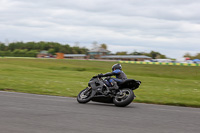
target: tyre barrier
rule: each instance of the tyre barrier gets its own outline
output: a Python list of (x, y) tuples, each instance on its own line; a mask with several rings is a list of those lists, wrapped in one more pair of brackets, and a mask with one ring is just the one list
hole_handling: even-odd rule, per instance
[(196, 63), (188, 64), (190, 63), (173, 63), (159, 62), (150, 62), (136, 61), (119, 61), (119, 63), (124, 63), (139, 64), (146, 64), (161, 65), (167, 65), (182, 66), (200, 66), (200, 64)]

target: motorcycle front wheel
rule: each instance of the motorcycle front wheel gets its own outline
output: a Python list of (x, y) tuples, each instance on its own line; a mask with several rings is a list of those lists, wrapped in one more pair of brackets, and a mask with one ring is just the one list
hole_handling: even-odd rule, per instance
[(117, 95), (113, 98), (113, 102), (115, 105), (116, 106), (120, 107), (124, 107), (130, 104), (133, 100), (135, 96), (132, 90), (130, 89), (123, 89), (121, 90), (122, 94), (121, 95)]
[(90, 98), (92, 90), (93, 89), (89, 89), (87, 86), (87, 88), (83, 90), (79, 93), (77, 97), (77, 101), (80, 103), (86, 103), (90, 101), (91, 97)]

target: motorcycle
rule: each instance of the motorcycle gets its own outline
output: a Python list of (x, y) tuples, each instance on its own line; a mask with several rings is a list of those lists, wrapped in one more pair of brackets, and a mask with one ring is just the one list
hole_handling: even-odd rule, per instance
[(98, 75), (93, 77), (92, 78), (89, 82), (87, 87), (79, 93), (77, 97), (77, 101), (82, 104), (87, 103), (90, 101), (106, 103), (114, 103), (114, 105), (120, 107), (124, 107), (130, 104), (134, 99), (136, 97), (133, 91), (134, 90), (140, 87), (141, 81), (136, 80), (132, 79), (127, 79), (120, 83), (118, 83), (119, 89), (115, 90), (109, 90), (110, 83), (108, 81), (110, 77), (103, 77), (105, 78), (99, 77)]

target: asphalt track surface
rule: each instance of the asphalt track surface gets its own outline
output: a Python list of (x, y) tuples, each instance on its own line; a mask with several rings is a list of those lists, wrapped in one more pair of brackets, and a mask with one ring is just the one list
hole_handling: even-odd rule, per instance
[(8, 92), (4, 92), (0, 91), (0, 133), (200, 133), (200, 109), (198, 108), (168, 106), (147, 104), (133, 103), (127, 107), (123, 108), (119, 107), (109, 104), (105, 104), (90, 102), (87, 104), (78, 104), (75, 98), (39, 95), (19, 93)]

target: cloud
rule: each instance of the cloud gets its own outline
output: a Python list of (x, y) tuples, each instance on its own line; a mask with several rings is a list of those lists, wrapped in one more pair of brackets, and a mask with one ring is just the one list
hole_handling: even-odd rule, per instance
[(193, 54), (199, 52), (200, 47), (199, 43), (200, 29), (200, 20), (199, 16), (200, 8), (200, 1), (194, 0), (148, 0), (144, 1), (138, 0), (77, 0), (33, 0), (0, 0), (0, 41), (4, 41), (7, 39), (10, 41), (55, 41), (65, 43), (73, 43), (79, 41), (81, 46), (90, 47), (92, 42), (96, 41), (99, 43), (106, 43), (111, 51), (127, 51), (131, 52), (135, 50), (140, 51), (140, 50), (144, 51), (157, 50), (162, 53), (167, 55), (169, 57), (179, 57), (183, 56), (184, 52), (190, 52)]

